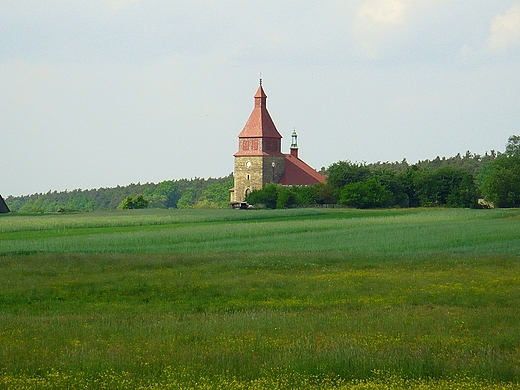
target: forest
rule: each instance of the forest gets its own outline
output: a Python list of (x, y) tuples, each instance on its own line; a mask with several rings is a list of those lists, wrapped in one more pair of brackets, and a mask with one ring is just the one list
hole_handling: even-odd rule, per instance
[[(520, 207), (520, 135), (509, 136), (504, 153), (492, 150), (481, 155), (468, 152), (447, 158), (439, 156), (432, 160), (422, 160), (410, 165), (405, 158), (399, 162), (353, 163), (347, 160), (334, 163), (320, 172), (327, 176), (327, 183), (313, 186), (286, 186), (271, 184), (249, 194), (246, 201), (256, 207), (281, 208), (319, 206), (328, 205), (359, 208), (404, 207), (433, 207), (437, 206), (470, 208), (489, 207)], [(167, 180), (158, 183), (132, 184), (118, 187), (41, 193), (23, 196), (10, 196), (5, 199), (11, 211), (21, 213), (64, 212), (145, 208), (229, 208), (229, 189), (233, 187), (233, 174), (218, 178)]]
[(289, 187), (273, 184), (269, 184), (262, 189), (249, 194), (246, 199), (248, 203), (269, 208), (283, 208), (314, 205), (340, 206), (358, 208), (409, 207), (434, 207), (438, 206), (464, 208), (503, 207), (520, 207), (520, 136), (512, 135), (509, 139), (504, 153), (493, 151), (482, 156), (469, 151), (463, 156), (459, 154), (454, 157), (420, 161), (412, 166), (405, 159), (399, 163), (380, 162), (369, 164), (340, 161), (333, 164), (327, 169), (327, 183), (306, 187)]
[(11, 211), (21, 213), (64, 212), (105, 210), (115, 210), (120, 208), (229, 208), (229, 190), (233, 185), (233, 176), (231, 174), (225, 177), (204, 179), (200, 178), (173, 180), (166, 180), (159, 183), (132, 184), (125, 186), (84, 190), (80, 189), (59, 192), (55, 191), (16, 197), (10, 196), (5, 199)]

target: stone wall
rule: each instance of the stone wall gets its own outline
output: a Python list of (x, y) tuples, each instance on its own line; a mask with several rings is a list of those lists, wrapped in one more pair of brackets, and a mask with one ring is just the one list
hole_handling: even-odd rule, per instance
[(233, 202), (242, 202), (245, 200), (246, 192), (261, 189), (266, 184), (273, 182), (278, 182), (283, 174), (285, 169), (285, 158), (282, 156), (241, 156), (235, 157), (234, 180), (234, 198)]

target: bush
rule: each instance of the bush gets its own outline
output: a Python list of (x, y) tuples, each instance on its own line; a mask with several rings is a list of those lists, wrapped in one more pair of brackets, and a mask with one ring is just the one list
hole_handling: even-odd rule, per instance
[(370, 178), (363, 182), (356, 182), (348, 184), (341, 190), (339, 203), (345, 205), (358, 208), (366, 208), (387, 207), (394, 204), (394, 198), (392, 192), (385, 188), (374, 178)]
[(246, 202), (253, 205), (258, 204), (263, 204), (266, 208), (273, 209), (277, 208), (278, 192), (278, 187), (282, 186), (272, 183), (265, 185), (261, 190), (255, 190), (250, 193), (246, 196)]
[(143, 209), (147, 208), (149, 203), (147, 199), (141, 194), (138, 195), (134, 197), (130, 196), (126, 197), (120, 205), (119, 209)]

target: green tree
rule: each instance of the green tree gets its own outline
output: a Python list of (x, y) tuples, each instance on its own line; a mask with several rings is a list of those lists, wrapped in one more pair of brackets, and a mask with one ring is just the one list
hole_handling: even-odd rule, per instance
[(209, 184), (206, 189), (203, 190), (202, 195), (199, 201), (204, 203), (213, 208), (228, 208), (230, 199), (229, 190), (233, 185), (233, 180), (232, 179), (222, 182)]
[(490, 163), (489, 166), (482, 175), (483, 177), (481, 180), (482, 184), (481, 188), (486, 200), (493, 203), (494, 207), (520, 207), (520, 153), (512, 153), (511, 155), (507, 154), (501, 155)]
[(273, 183), (269, 183), (259, 190), (255, 190), (250, 193), (246, 196), (246, 202), (253, 205), (263, 205), (267, 208), (271, 209), (275, 209), (277, 205), (278, 195), (278, 189), (279, 185)]
[(39, 195), (36, 198), (28, 200), (18, 211), (21, 213), (43, 213), (44, 211), (42, 199)]
[(281, 209), (290, 207), (296, 204), (296, 192), (295, 188), (278, 185), (277, 188), (277, 193), (276, 208)]
[(333, 186), (327, 183), (321, 183), (313, 186), (315, 189), (316, 203), (321, 205), (326, 204), (333, 204), (337, 203), (339, 199), (335, 192)]
[(122, 201), (118, 208), (121, 209), (132, 209), (134, 208), (133, 197), (129, 195)]
[(398, 174), (398, 179), (403, 186), (407, 197), (408, 203), (408, 207), (419, 207), (420, 203), (418, 196), (416, 187), (417, 179), (420, 171), (418, 165), (413, 165), (408, 167), (406, 171)]
[(396, 205), (402, 207), (409, 207), (410, 203), (408, 195), (406, 189), (405, 184), (401, 179), (401, 175), (396, 172), (389, 169), (379, 169), (372, 172), (372, 177), (384, 188), (392, 193), (392, 199), (387, 199), (391, 202), (387, 205), (390, 206)]
[(508, 139), (508, 143), (506, 144), (506, 148), (505, 153), (508, 157), (519, 156), (520, 156), (520, 136), (516, 135), (511, 135)]
[(421, 206), (435, 206), (444, 205), (450, 207), (476, 207), (479, 193), (473, 175), (464, 169), (448, 165), (445, 165), (433, 170), (429, 169), (420, 170), (415, 174), (414, 179), (415, 190)]
[(196, 198), (196, 195), (195, 190), (193, 187), (188, 187), (184, 192), (177, 203), (177, 207), (180, 209), (185, 208), (189, 208), (193, 206), (195, 202)]
[(134, 197), (130, 196), (130, 195), (125, 198), (120, 205), (119, 209), (144, 209), (148, 207), (148, 200), (142, 195), (144, 194), (138, 194), (138, 195)]
[(9, 196), (5, 201), (11, 211), (13, 211), (18, 212), (22, 206), (23, 205), (22, 201), (11, 196)]
[(176, 208), (178, 200), (180, 199), (181, 195), (178, 185), (174, 181), (168, 180), (162, 182), (158, 184), (155, 190), (147, 189), (149, 193), (144, 195), (150, 200), (150, 207), (161, 208)]
[(345, 205), (358, 208), (366, 208), (387, 207), (393, 204), (394, 200), (392, 192), (384, 187), (374, 178), (370, 178), (362, 182), (361, 181), (350, 183), (344, 186), (341, 190), (339, 203)]
[(138, 209), (144, 209), (148, 207), (148, 201), (142, 194), (138, 194), (134, 199), (135, 208)]
[(165, 204), (164, 204), (166, 208), (176, 208), (181, 195), (180, 191), (177, 184), (171, 180), (160, 182), (153, 194), (157, 194), (160, 196), (164, 196), (165, 200)]
[(349, 161), (339, 161), (339, 162), (332, 164), (328, 169), (327, 183), (336, 189), (339, 189), (350, 183), (358, 182), (363, 181), (370, 176), (370, 168), (365, 165), (352, 163)]
[(334, 188), (330, 184), (326, 183), (321, 183), (310, 186), (293, 186), (292, 189), (294, 192), (296, 197), (293, 204), (304, 205), (333, 204), (337, 203), (338, 199), (334, 192)]
[(316, 193), (316, 186), (293, 186), (293, 190), (295, 194), (295, 203), (301, 205), (313, 205), (317, 204)]

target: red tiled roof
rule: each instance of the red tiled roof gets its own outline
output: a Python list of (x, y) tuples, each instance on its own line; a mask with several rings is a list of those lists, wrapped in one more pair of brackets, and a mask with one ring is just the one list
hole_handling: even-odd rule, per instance
[(241, 138), (253, 138), (257, 137), (262, 138), (276, 138), (281, 139), (282, 137), (278, 131), (266, 107), (266, 100), (267, 96), (264, 91), (261, 85), (260, 85), (254, 97), (255, 99), (255, 106), (245, 126), (238, 137)]
[(285, 158), (285, 170), (283, 175), (279, 181), (280, 184), (285, 185), (311, 185), (321, 183), (325, 183), (326, 178), (300, 159), (290, 154), (284, 154)]

